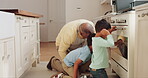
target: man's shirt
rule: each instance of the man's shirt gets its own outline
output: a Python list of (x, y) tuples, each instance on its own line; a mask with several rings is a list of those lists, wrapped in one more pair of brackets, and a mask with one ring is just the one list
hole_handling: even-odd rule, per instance
[(80, 34), (78, 34), (79, 30), (78, 30), (80, 25), (84, 23), (88, 23), (92, 25), (94, 28), (94, 26), (93, 22), (83, 19), (78, 19), (80, 20), (77, 20), (70, 22), (63, 26), (63, 27), (60, 31), (57, 37), (56, 38), (56, 46), (58, 47), (58, 51), (61, 58), (63, 60), (64, 58), (67, 54), (66, 50), (67, 51), (69, 48), (76, 47), (74, 48), (78, 47), (82, 47), (82, 42), (83, 44), (85, 40), (80, 38)]

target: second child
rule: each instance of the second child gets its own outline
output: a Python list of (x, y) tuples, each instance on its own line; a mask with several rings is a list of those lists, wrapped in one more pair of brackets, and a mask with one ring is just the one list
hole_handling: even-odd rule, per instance
[(110, 47), (114, 46), (114, 43), (113, 38), (109, 31), (111, 30), (111, 26), (105, 19), (101, 19), (103, 20), (99, 20), (96, 24), (95, 27), (96, 33), (95, 37), (92, 38), (92, 47), (93, 53), (91, 59), (91, 63), (89, 67), (90, 67), (90, 71), (93, 76), (93, 78), (108, 78), (107, 74), (105, 70), (105, 68), (109, 67), (109, 63), (108, 52), (107, 48)]

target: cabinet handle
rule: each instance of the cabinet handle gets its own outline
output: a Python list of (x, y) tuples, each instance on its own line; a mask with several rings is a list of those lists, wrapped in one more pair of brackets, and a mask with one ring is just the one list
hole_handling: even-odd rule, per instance
[(8, 60), (10, 57), (10, 55), (8, 55), (7, 58)]
[(20, 17), (16, 17), (18, 18), (17, 19), (22, 20), (24, 19)]
[(27, 39), (26, 35), (24, 38), (25, 39)]
[(2, 56), (2, 62), (4, 60), (5, 56)]
[(28, 21), (25, 20), (24, 22), (26, 23)]
[(49, 20), (50, 24), (53, 20)]
[(25, 61), (29, 60), (27, 59), (29, 58), (25, 58)]

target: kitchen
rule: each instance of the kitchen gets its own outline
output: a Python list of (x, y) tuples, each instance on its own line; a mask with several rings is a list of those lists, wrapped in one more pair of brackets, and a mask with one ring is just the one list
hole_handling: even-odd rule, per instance
[[(100, 17), (103, 18), (109, 17), (111, 15), (105, 16), (103, 15), (108, 11), (112, 10), (111, 1), (109, 0), (96, 0), (92, 1), (88, 0), (83, 0), (79, 1), (79, 0), (70, 1), (46, 0), (43, 1), (39, 0), (32, 0), (28, 1), (22, 0), (23, 1), (17, 0), (10, 0), (12, 1), (1, 0), (0, 7), (2, 9), (14, 9), (18, 11), (19, 12), (23, 12), (23, 11), (28, 14), (30, 14), (29, 17), (25, 15), (8, 13), (8, 15), (12, 15), (12, 19), (7, 18), (7, 20), (13, 20), (13, 22), (9, 22), (15, 25), (11, 28), (11, 29), (3, 27), (6, 31), (11, 31), (9, 32), (5, 33), (11, 35), (8, 37), (4, 37), (9, 40), (10, 36), (11, 38), (9, 42), (15, 46), (10, 46), (16, 48), (17, 46), (17, 49), (12, 51), (14, 51), (18, 51), (15, 55), (15, 52), (14, 53), (13, 57), (15, 58), (13, 64), (17, 62), (19, 64), (12, 66), (19, 69), (15, 70), (17, 69), (11, 69), (17, 72), (12, 74), (14, 74), (19, 78), (23, 73), (23, 72), (28, 69), (23, 69), (26, 68), (30, 68), (31, 66), (35, 67), (38, 62), (40, 62), (40, 43), (41, 41), (41, 46), (42, 48), (42, 44), (50, 42), (50, 43), (54, 43), (57, 35), (62, 26), (66, 23), (73, 20), (83, 18), (93, 21), (100, 19)], [(128, 78), (135, 77), (140, 78), (142, 74), (143, 75), (147, 75), (145, 76), (148, 77), (147, 74), (148, 72), (144, 69), (148, 69), (146, 67), (147, 63), (145, 59), (146, 59), (146, 54), (141, 54), (142, 55), (140, 56), (145, 56), (142, 58), (140, 57), (138, 52), (136, 52), (140, 50), (140, 51), (144, 50), (143, 52), (147, 51), (146, 48), (146, 43), (143, 39), (147, 39), (146, 34), (147, 33), (145, 29), (147, 23), (147, 10), (144, 11), (144, 14), (142, 10), (148, 8), (142, 8), (146, 6), (147, 5), (143, 6), (135, 7), (137, 16), (136, 19), (138, 16), (137, 24), (135, 25), (139, 25), (145, 27), (142, 29), (143, 28), (138, 28), (139, 26), (134, 30), (130, 27), (132, 33), (129, 34), (133, 37), (135, 35), (131, 34), (135, 32), (136, 42), (138, 42), (134, 45), (140, 44), (137, 46), (133, 47), (133, 44), (129, 44), (128, 48), (130, 46), (131, 46), (136, 49), (135, 52), (134, 57), (131, 53), (132, 60), (128, 59), (131, 61), (128, 63), (132, 63), (131, 67), (127, 70), (132, 70), (130, 76), (128, 73), (128, 77)], [(26, 56), (28, 52), (32, 51), (32, 54), (29, 54), (30, 57), (24, 57), (24, 62), (20, 60), (18, 62), (17, 59), (22, 57), (18, 55), (22, 53), (19, 54), (19, 50), (22, 50), (21, 47), (24, 47), (22, 52), (25, 51), (22, 56)], [(7, 46), (7, 40), (3, 42), (3, 38), (1, 38), (2, 47)], [(8, 58), (10, 57), (10, 54), (4, 53), (4, 57), (2, 56), (1, 55), (2, 59), (6, 60), (5, 57)], [(21, 63), (24, 63), (26, 60), (26, 65), (24, 65), (28, 67), (21, 67)], [(9, 76), (6, 72), (6, 70), (2, 69), (5, 73), (3, 74), (7, 77), (10, 77)], [(137, 72), (132, 72), (136, 70), (139, 71), (144, 71), (138, 74)], [(140, 70), (139, 66), (143, 66), (142, 70)], [(134, 39), (133, 41), (132, 38), (130, 42), (134, 43)], [(30, 62), (27, 61), (30, 59), (34, 60)], [(27, 39), (26, 42), (21, 38)], [(3, 25), (8, 27), (7, 23)], [(13, 43), (11, 40), (15, 40), (13, 41), (18, 43)], [(145, 65), (139, 65), (139, 62), (143, 64)], [(122, 22), (123, 19), (118, 20)], [(17, 21), (16, 25), (13, 23)], [(134, 58), (138, 60), (138, 61), (132, 59)], [(5, 36), (3, 33), (2, 37)], [(146, 19), (146, 20), (143, 21), (143, 19)], [(23, 25), (21, 27), (20, 23), (21, 24)], [(135, 67), (132, 65), (135, 64)], [(13, 27), (15, 28), (13, 31)], [(142, 62), (139, 60), (143, 60)], [(20, 72), (21, 68), (23, 68)], [(127, 78), (127, 77), (123, 77), (123, 78)], [(18, 21), (20, 20), (21, 22)], [(17, 56), (19, 57), (14, 57)], [(46, 57), (49, 58), (51, 57)], [(133, 68), (138, 68), (136, 69)]]

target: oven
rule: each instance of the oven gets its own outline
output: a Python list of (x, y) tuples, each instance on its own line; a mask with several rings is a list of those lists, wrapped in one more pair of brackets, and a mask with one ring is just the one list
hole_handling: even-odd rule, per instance
[(134, 12), (130, 12), (122, 14), (116, 15), (112, 17), (111, 16), (111, 20), (110, 22), (111, 26), (116, 26), (117, 31), (112, 32), (112, 36), (113, 36), (115, 42), (115, 46), (113, 47), (111, 47), (111, 57), (110, 61), (111, 67), (120, 77), (121, 78), (130, 78), (130, 75), (134, 75), (132, 74), (130, 69), (133, 69), (133, 57), (134, 53), (133, 51), (134, 47), (133, 49), (134, 42), (135, 36), (134, 38), (135, 30), (135, 12), (133, 11)]

